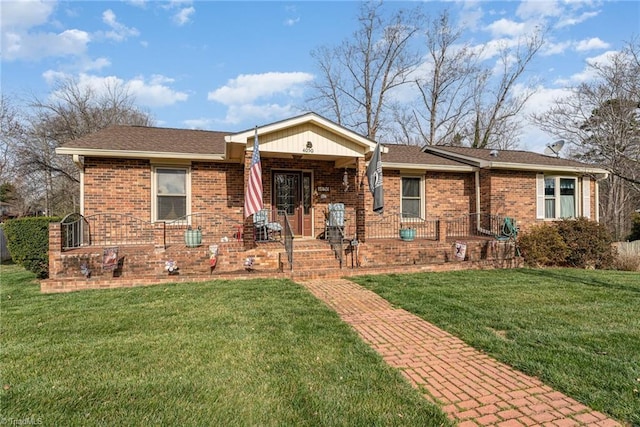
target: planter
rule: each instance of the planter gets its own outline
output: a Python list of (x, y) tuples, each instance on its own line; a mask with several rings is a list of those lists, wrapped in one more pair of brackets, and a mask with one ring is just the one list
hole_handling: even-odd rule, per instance
[(185, 243), (187, 247), (196, 247), (201, 245), (202, 243), (202, 230), (198, 229), (193, 230), (189, 229), (185, 231)]
[(407, 228), (403, 228), (399, 230), (399, 234), (400, 238), (404, 241), (412, 241), (415, 239), (416, 231), (415, 229)]

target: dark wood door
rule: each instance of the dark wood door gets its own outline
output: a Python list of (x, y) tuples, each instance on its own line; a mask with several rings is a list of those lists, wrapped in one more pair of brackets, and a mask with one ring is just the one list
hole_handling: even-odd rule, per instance
[(273, 205), (279, 210), (286, 212), (290, 222), (294, 235), (311, 235), (311, 205), (310, 207), (311, 178), (310, 173), (305, 173), (298, 171), (274, 171), (273, 177), (274, 189), (273, 195), (274, 195)]

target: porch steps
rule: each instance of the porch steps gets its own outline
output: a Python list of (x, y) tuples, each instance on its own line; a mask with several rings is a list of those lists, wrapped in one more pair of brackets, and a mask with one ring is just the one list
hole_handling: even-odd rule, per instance
[[(293, 271), (303, 271), (314, 272), (318, 274), (322, 272), (331, 272), (335, 277), (335, 272), (340, 269), (340, 263), (331, 248), (328, 242), (323, 240), (311, 240), (302, 239), (298, 240), (294, 240)], [(281, 262), (281, 270), (286, 273), (290, 273), (292, 270), (288, 260), (286, 251), (282, 249), (279, 254)]]

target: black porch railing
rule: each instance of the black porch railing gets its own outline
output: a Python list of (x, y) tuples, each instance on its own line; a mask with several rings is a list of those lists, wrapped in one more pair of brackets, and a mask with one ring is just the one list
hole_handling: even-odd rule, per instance
[[(366, 230), (366, 239), (384, 239), (399, 238), (400, 229), (407, 228), (411, 228), (415, 230), (415, 239), (432, 240), (438, 240), (439, 219), (426, 219), (418, 217), (411, 217), (398, 211), (389, 211), (375, 218), (366, 220), (365, 224)], [(366, 211), (360, 210), (358, 215), (364, 215)]]
[[(62, 249), (65, 250), (87, 246), (144, 245), (159, 244), (168, 245), (185, 243), (185, 231), (189, 229), (196, 229), (201, 230), (204, 241), (215, 242), (235, 240), (241, 240), (243, 225), (241, 221), (221, 214), (198, 213), (189, 215), (167, 222), (155, 224), (126, 214), (100, 213), (86, 217), (77, 213), (67, 215), (61, 222)], [(153, 234), (157, 231), (162, 232), (161, 241)]]
[(293, 261), (294, 249), (293, 242), (294, 238), (293, 231), (288, 217), (285, 210), (280, 210), (277, 212), (278, 220), (283, 226), (283, 233), (284, 245), (287, 257), (289, 263), (290, 271), (293, 271)]
[(62, 244), (63, 249), (70, 249), (90, 245), (103, 246), (152, 244), (154, 240), (153, 231), (153, 224), (139, 219), (130, 215), (109, 213), (96, 214), (86, 217), (80, 214), (76, 213), (67, 215), (61, 222)]
[(236, 240), (241, 240), (243, 229), (243, 221), (218, 213), (197, 213), (184, 216), (168, 222), (164, 222), (164, 242), (165, 246), (185, 243), (185, 232), (188, 230), (199, 230), (202, 236), (202, 241), (207, 242), (220, 242)]
[(500, 215), (481, 213), (471, 213), (455, 218), (446, 220), (446, 237), (458, 237), (483, 236), (496, 238), (507, 237), (516, 237), (511, 235), (517, 234), (517, 228), (515, 220), (511, 217)]

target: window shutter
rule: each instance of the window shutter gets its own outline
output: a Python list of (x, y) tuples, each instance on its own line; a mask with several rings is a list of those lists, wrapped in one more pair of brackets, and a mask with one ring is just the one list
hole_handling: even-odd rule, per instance
[(545, 187), (544, 174), (537, 174), (536, 179), (536, 183), (537, 196), (536, 198), (537, 202), (536, 219), (545, 219)]
[(582, 215), (586, 218), (591, 218), (590, 190), (590, 177), (584, 176), (582, 179)]

